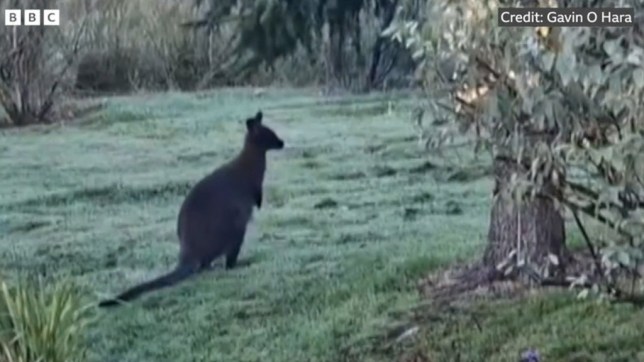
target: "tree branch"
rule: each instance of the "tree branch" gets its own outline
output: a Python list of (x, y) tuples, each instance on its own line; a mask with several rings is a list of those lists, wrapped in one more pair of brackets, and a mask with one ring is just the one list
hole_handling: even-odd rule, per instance
[(597, 272), (606, 283), (605, 277), (601, 263), (592, 243), (586, 231), (586, 230), (581, 221), (576, 210), (571, 210), (576, 223), (586, 243), (588, 249), (593, 259)]

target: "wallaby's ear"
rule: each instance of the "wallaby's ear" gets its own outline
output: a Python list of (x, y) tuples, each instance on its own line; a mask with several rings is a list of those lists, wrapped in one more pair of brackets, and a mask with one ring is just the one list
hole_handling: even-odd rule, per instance
[(250, 130), (257, 126), (261, 124), (262, 118), (263, 116), (261, 111), (257, 111), (259, 112), (255, 115), (255, 117), (247, 119), (246, 122), (247, 129)]

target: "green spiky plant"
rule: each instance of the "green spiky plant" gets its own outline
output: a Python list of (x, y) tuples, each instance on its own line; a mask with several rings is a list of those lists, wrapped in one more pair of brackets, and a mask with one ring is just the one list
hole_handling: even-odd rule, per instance
[(85, 360), (86, 349), (83, 339), (85, 328), (89, 322), (87, 306), (83, 306), (73, 286), (66, 282), (56, 284), (50, 287), (46, 287), (40, 283), (21, 283), (15, 286), (10, 286), (5, 281), (0, 281), (0, 362), (33, 362), (37, 361), (62, 362), (81, 361)]

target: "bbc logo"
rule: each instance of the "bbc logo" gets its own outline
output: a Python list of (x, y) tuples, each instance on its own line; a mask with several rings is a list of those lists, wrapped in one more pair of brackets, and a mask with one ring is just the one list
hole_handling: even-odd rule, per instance
[(38, 26), (42, 25), (49, 26), (60, 26), (60, 10), (56, 9), (48, 9), (44, 10), (34, 9), (23, 10), (17, 9), (6, 9), (5, 11), (4, 26), (18, 26), (23, 25), (23, 19), (25, 26)]

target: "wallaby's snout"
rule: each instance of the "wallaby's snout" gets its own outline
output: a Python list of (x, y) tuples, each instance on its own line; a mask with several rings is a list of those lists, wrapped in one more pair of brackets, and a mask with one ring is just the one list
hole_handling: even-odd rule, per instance
[(278, 150), (283, 149), (285, 145), (283, 140), (278, 138), (277, 143), (275, 149)]

